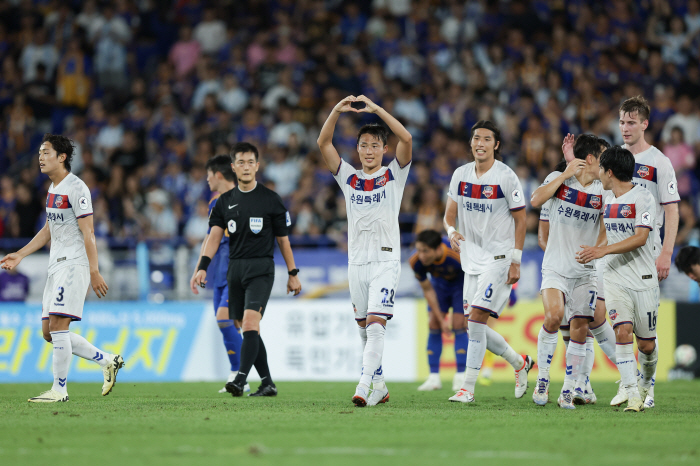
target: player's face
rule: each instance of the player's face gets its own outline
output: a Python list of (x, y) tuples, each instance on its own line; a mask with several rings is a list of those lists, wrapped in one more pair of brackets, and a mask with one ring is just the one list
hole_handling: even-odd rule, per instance
[(471, 146), (472, 152), (476, 160), (480, 162), (484, 162), (495, 158), (495, 149), (497, 149), (500, 143), (495, 140), (494, 134), (491, 130), (484, 128), (479, 128), (475, 130), (471, 140)]
[(61, 167), (63, 160), (65, 160), (65, 155), (58, 156), (58, 155), (50, 142), (43, 142), (40, 147), (39, 152), (39, 161), (41, 173), (47, 174), (52, 172)]
[(441, 256), (441, 248), (433, 249), (421, 242), (417, 242), (416, 246), (418, 258), (422, 263), (427, 265), (435, 263)]
[(691, 271), (687, 274), (690, 279), (696, 282), (700, 283), (700, 264), (693, 264), (691, 267)]
[(244, 183), (248, 183), (255, 180), (255, 175), (259, 168), (259, 162), (256, 161), (255, 156), (252, 152), (247, 152), (243, 153), (236, 153), (232, 167), (238, 178), (239, 182)]
[(636, 144), (643, 136), (643, 134), (648, 125), (648, 120), (641, 121), (638, 115), (638, 112), (626, 113), (620, 112), (620, 116), (619, 125), (621, 134), (625, 144), (630, 145)]
[(604, 189), (607, 190), (611, 190), (612, 188), (612, 183), (611, 179), (606, 170), (601, 166), (599, 166), (599, 179), (600, 179)]
[(360, 138), (357, 148), (358, 152), (363, 168), (370, 170), (381, 166), (384, 153), (388, 151), (388, 146), (383, 145), (382, 140), (373, 135), (365, 133)]
[(586, 167), (587, 172), (591, 174), (596, 178), (598, 178), (600, 170), (599, 159), (600, 153), (599, 156), (595, 157), (592, 155), (587, 156), (587, 169)]
[(207, 176), (206, 180), (211, 191), (217, 191), (218, 193), (218, 181), (215, 175), (215, 173), (210, 170), (207, 170)]

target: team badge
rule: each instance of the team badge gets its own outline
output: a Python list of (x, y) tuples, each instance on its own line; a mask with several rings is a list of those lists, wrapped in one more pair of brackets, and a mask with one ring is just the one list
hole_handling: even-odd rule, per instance
[(61, 207), (63, 203), (63, 199), (61, 195), (57, 195), (55, 199), (55, 204), (57, 208), (59, 208)]
[(79, 200), (79, 206), (81, 210), (87, 210), (88, 208), (88, 201), (86, 197), (81, 197)]
[(263, 225), (263, 218), (259, 217), (251, 217), (249, 220), (249, 225), (251, 230), (254, 234), (258, 234), (262, 229)]
[(522, 194), (519, 189), (515, 189), (512, 193), (512, 198), (514, 202), (521, 202), (522, 198)]
[(486, 198), (491, 198), (491, 197), (493, 194), (493, 190), (492, 186), (488, 186), (488, 185), (484, 187), (483, 192), (484, 196), (488, 197)]
[(644, 212), (641, 217), (641, 223), (644, 225), (650, 225), (650, 213), (648, 212)]
[(649, 167), (644, 165), (641, 165), (638, 170), (637, 172), (640, 177), (644, 179), (647, 179), (649, 176)]
[(468, 301), (467, 300), (463, 300), (463, 309), (465, 312), (468, 311), (469, 307)]
[(228, 230), (230, 234), (235, 233), (236, 231), (236, 223), (234, 220), (230, 220), (228, 223)]
[(375, 179), (375, 186), (379, 187), (383, 187), (386, 183), (386, 177), (384, 176), (378, 177), (380, 178)]
[(601, 205), (601, 198), (598, 196), (592, 196), (590, 202), (591, 206), (596, 209), (599, 209)]
[(611, 309), (609, 312), (610, 319), (614, 321), (618, 316), (618, 314), (616, 310), (615, 309)]
[(626, 218), (627, 217), (630, 215), (631, 215), (631, 209), (629, 205), (623, 205), (621, 209), (620, 210), (621, 215)]
[(673, 194), (672, 195), (676, 193), (676, 185), (674, 181), (670, 181), (668, 185), (668, 190), (669, 194)]

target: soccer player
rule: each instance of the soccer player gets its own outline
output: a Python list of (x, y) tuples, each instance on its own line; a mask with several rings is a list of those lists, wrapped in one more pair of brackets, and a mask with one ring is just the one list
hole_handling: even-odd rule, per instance
[(548, 239), (543, 262), (541, 291), (545, 312), (545, 320), (538, 337), (538, 365), (539, 369), (537, 387), (533, 394), (533, 401), (542, 407), (548, 402), (549, 370), (557, 343), (560, 324), (564, 322), (569, 325), (570, 339), (566, 354), (566, 378), (557, 403), (561, 408), (574, 409), (574, 403), (585, 404), (584, 392), (586, 383), (585, 364), (587, 356), (587, 345), (588, 323), (592, 321), (596, 302), (597, 277), (592, 264), (582, 265), (575, 260), (575, 252), (580, 244), (595, 244), (600, 232), (603, 190), (599, 177), (598, 158), (608, 144), (591, 134), (583, 134), (577, 139), (574, 147), (575, 159), (569, 163), (564, 172), (555, 171), (547, 177), (542, 185), (533, 193), (531, 202), (534, 208), (548, 203), (549, 229)]
[[(664, 229), (663, 245), (659, 234), (654, 235), (655, 239), (653, 250), (658, 278), (661, 282), (668, 277), (679, 221), (678, 204), (680, 200), (675, 172), (670, 161), (660, 150), (645, 141), (645, 131), (649, 123), (650, 107), (647, 101), (641, 95), (627, 99), (621, 105), (619, 111), (620, 118), (619, 125), (624, 142), (623, 147), (627, 149), (634, 155), (635, 161), (633, 183), (644, 187), (650, 191), (656, 202), (655, 220), (657, 233)], [(645, 408), (654, 408), (654, 376), (651, 389), (645, 399)], [(626, 401), (626, 392), (620, 387), (618, 395), (610, 403), (618, 405)]]
[(288, 269), (287, 293), (293, 292), (295, 296), (301, 292), (301, 286), (288, 235), (291, 219), (279, 195), (256, 181), (255, 176), (259, 168), (259, 152), (253, 144), (239, 142), (231, 150), (232, 167), (238, 180), (238, 187), (221, 194), (211, 213), (209, 223), (211, 229), (195, 277), (195, 284), (201, 287), (207, 283), (207, 271), (221, 243), (225, 230), (229, 232), (229, 259), (227, 276), (229, 292), (229, 317), (242, 322), (243, 338), (241, 349), (240, 368), (233, 381), (227, 382), (224, 388), (235, 397), (242, 396), (250, 370), (254, 365), (261, 379), (261, 384), (256, 392), (248, 396), (277, 396), (277, 390), (269, 371), (266, 349), (260, 334), (260, 324), (273, 286), (275, 269), (273, 257), (275, 237)]
[(459, 167), (455, 172), (450, 183), (444, 223), (452, 248), (461, 254), (461, 263), (465, 274), (463, 302), (468, 308), (469, 336), (465, 380), (461, 389), (449, 400), (467, 403), (474, 402), (474, 390), (486, 349), (497, 355), (504, 357), (514, 368), (516, 381), (515, 397), (520, 398), (527, 392), (527, 375), (534, 362), (529, 356), (516, 353), (500, 334), (487, 326), (489, 317), (498, 318), (509, 299), (512, 285), (520, 279), (520, 265), (526, 230), (525, 204), (520, 183), (513, 170), (497, 159), (500, 146), (500, 131), (491, 121), (481, 120), (472, 126), (470, 144), (475, 161)]
[(679, 251), (675, 259), (675, 265), (680, 272), (684, 273), (692, 280), (700, 284), (700, 248), (693, 246), (686, 246)]
[[(351, 401), (358, 407), (372, 406), (389, 401), (389, 392), (383, 378), (382, 361), (386, 323), (394, 314), (394, 299), (401, 269), (400, 236), (398, 217), (401, 202), (411, 163), (412, 151), (412, 137), (402, 124), (382, 108), (363, 95), (346, 97), (335, 106), (323, 126), (317, 142), (327, 166), (344, 193), (348, 218), (348, 269), (350, 293), (363, 347), (362, 374)], [(359, 128), (356, 147), (363, 170), (357, 170), (341, 159), (332, 142), (335, 125), (340, 115), (347, 112), (372, 113), (380, 117), (397, 137), (396, 158), (386, 166), (381, 165), (383, 157), (387, 150), (388, 131), (383, 125), (371, 124)], [(370, 395), (369, 389), (371, 382), (374, 386)], [(362, 108), (353, 108), (353, 104)]]
[[(218, 249), (208, 269), (208, 281), (213, 287), (213, 294), (214, 308), (218, 326), (223, 336), (223, 341), (230, 363), (230, 372), (227, 382), (232, 382), (237, 374), (240, 366), (240, 351), (242, 340), (240, 333), (240, 321), (232, 320), (229, 315), (227, 274), (229, 249), (229, 235), (227, 229), (222, 238)], [(209, 211), (210, 215), (220, 195), (235, 188), (235, 175), (231, 167), (231, 158), (227, 155), (218, 155), (207, 161), (205, 166), (207, 173), (207, 182), (211, 191), (216, 193), (209, 202)], [(190, 288), (194, 294), (199, 294), (198, 287), (195, 283), (196, 267), (190, 281)], [(197, 263), (199, 264), (211, 230), (211, 226), (202, 243)], [(243, 390), (248, 393), (251, 389), (247, 383)], [(227, 393), (224, 386), (218, 393)]]
[(454, 391), (459, 389), (464, 380), (464, 375), (468, 342), (462, 299), (464, 275), (460, 262), (460, 255), (444, 243), (439, 232), (432, 230), (424, 230), (416, 236), (416, 252), (408, 260), (421, 287), (430, 310), (427, 350), (430, 373), (429, 377), (417, 390), (422, 391), (438, 390), (443, 387), (439, 376), (440, 358), (442, 351), (442, 334), (450, 334), (450, 328), (445, 318), (447, 313), (452, 308), (452, 327), (454, 334), (454, 344), (456, 368), (452, 386)]
[(83, 337), (69, 330), (70, 322), (81, 320), (87, 290), (91, 286), (98, 298), (105, 297), (109, 289), (99, 271), (97, 251), (93, 226), (91, 194), (86, 184), (70, 171), (73, 154), (73, 142), (66, 137), (46, 133), (39, 150), (40, 171), (48, 176), (51, 181), (46, 202), (46, 224), (27, 245), (15, 253), (8, 254), (0, 260), (3, 269), (12, 270), (26, 257), (51, 242), (47, 281), (42, 299), (42, 328), (44, 339), (53, 344), (53, 370), (54, 380), (52, 388), (27, 401), (37, 403), (68, 402), (67, 377), (72, 354), (97, 363), (102, 367), (104, 379), (102, 396), (108, 395), (116, 382), (117, 373), (124, 364), (122, 356), (107, 353), (95, 347)]
[[(604, 281), (607, 292), (607, 305), (616, 335), (616, 363), (621, 375), (621, 387), (626, 391), (628, 404), (624, 411), (640, 412), (645, 408), (643, 401), (652, 386), (652, 377), (656, 369), (658, 354), (655, 342), (657, 313), (659, 304), (659, 286), (654, 250), (657, 222), (655, 217), (657, 204), (651, 192), (644, 188), (632, 183), (635, 166), (635, 158), (629, 150), (617, 146), (606, 150), (600, 157), (600, 176), (604, 189), (612, 191), (612, 195), (606, 195), (604, 211), (604, 223), (607, 246), (604, 239), (598, 246), (583, 245), (577, 256), (578, 263), (584, 264), (607, 255)], [(641, 382), (636, 379), (637, 365), (632, 345), (634, 335), (636, 335), (641, 371)]]

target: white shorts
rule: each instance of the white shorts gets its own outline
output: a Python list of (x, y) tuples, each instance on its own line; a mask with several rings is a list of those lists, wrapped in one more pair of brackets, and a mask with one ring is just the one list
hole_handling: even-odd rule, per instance
[(487, 270), (478, 275), (465, 274), (463, 297), (464, 313), (468, 315), (467, 305), (480, 310), (487, 312), (494, 318), (498, 318), (507, 304), (511, 293), (512, 285), (507, 285), (508, 274), (510, 267), (510, 263), (507, 266), (494, 269)]
[(83, 308), (88, 289), (90, 285), (90, 278), (89, 267), (84, 265), (74, 265), (59, 269), (48, 277), (44, 291), (42, 302), (42, 320), (49, 318), (49, 315), (54, 315), (71, 318), (71, 320), (78, 321), (82, 319)]
[(606, 303), (608, 313), (614, 328), (623, 324), (632, 324), (634, 332), (638, 339), (647, 340), (656, 340), (656, 324), (660, 295), (658, 286), (642, 291), (631, 290), (605, 279), (605, 285), (608, 292), (608, 297)]
[(399, 280), (401, 269), (401, 261), (382, 261), (358, 265), (350, 264), (348, 268), (349, 288), (356, 321), (366, 320), (367, 315), (375, 315), (388, 320), (393, 317), (395, 295)]
[(565, 310), (562, 324), (568, 325), (573, 318), (583, 318), (593, 321), (597, 294), (597, 278), (593, 274), (578, 278), (568, 278), (550, 270), (543, 270), (542, 275), (542, 280), (541, 291), (545, 289), (556, 289), (560, 291), (564, 294), (565, 304)]

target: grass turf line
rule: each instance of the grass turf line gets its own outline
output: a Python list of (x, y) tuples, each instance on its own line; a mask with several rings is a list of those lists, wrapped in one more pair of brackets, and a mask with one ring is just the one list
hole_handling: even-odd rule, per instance
[(594, 385), (600, 403), (567, 411), (556, 407), (557, 384), (553, 384), (550, 399), (554, 402), (539, 408), (531, 400), (533, 383), (522, 400), (513, 399), (513, 384), (495, 384), (490, 387), (477, 387), (475, 406), (447, 402), (452, 391), (416, 392), (417, 384), (390, 383), (391, 402), (377, 407), (355, 408), (350, 401), (355, 385), (351, 383), (278, 383), (278, 398), (238, 398), (216, 393), (222, 384), (200, 383), (147, 384), (119, 383), (108, 397), (100, 397), (100, 384), (71, 384), (69, 403), (31, 404), (25, 400), (45, 390), (48, 384), (0, 384), (0, 465), (125, 465), (129, 466), (249, 464), (312, 464), (355, 465), (369, 461), (387, 464), (431, 464), (436, 461), (478, 461), (478, 465), (515, 464), (519, 466), (558, 463), (590, 465), (618, 465), (632, 461), (659, 464), (700, 464), (700, 382), (657, 383), (657, 406), (641, 414), (625, 413), (608, 405), (618, 386), (609, 382)]

